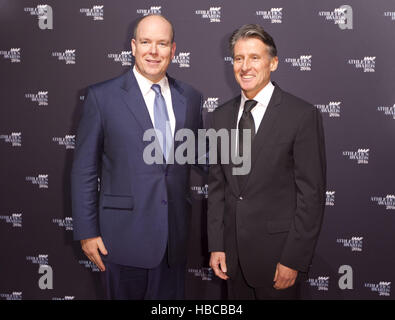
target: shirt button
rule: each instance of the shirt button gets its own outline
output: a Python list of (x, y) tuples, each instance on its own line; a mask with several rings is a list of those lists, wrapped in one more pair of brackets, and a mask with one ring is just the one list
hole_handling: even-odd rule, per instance
[(243, 199), (242, 195), (241, 197), (240, 195), (239, 200), (242, 201)]

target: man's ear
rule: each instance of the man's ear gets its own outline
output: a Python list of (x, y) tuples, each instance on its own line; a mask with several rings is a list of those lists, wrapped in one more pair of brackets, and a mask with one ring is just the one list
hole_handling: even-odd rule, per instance
[(132, 38), (131, 43), (132, 53), (134, 57), (135, 55), (136, 47), (136, 43), (135, 39), (133, 39)]
[(172, 43), (171, 52), (171, 59), (173, 59), (175, 55), (176, 47), (176, 43), (174, 42)]
[(278, 66), (278, 57), (276, 56), (272, 58), (270, 64), (270, 69), (272, 72), (276, 70)]

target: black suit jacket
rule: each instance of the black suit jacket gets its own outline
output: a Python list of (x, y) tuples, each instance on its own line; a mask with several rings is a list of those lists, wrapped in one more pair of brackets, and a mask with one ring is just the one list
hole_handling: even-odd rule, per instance
[[(218, 163), (210, 166), (209, 174), (208, 217), (208, 231), (209, 251), (225, 251), (228, 274), (231, 278), (239, 260), (246, 280), (252, 287), (272, 286), (277, 263), (306, 273), (311, 262), (322, 221), (325, 203), (326, 181), (326, 165), (324, 135), (321, 114), (314, 106), (282, 90), (276, 85), (273, 94), (252, 145), (250, 173), (243, 186), (239, 186), (237, 176), (232, 175), (233, 164), (221, 164), (221, 156), (218, 150)], [(216, 130), (223, 129), (235, 129), (240, 102), (240, 95), (216, 109), (211, 115), (210, 126)]]

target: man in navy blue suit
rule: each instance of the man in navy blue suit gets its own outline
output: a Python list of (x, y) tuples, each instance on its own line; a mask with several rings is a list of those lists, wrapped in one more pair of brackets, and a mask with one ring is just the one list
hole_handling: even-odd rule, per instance
[[(173, 139), (179, 129), (188, 128), (196, 134), (201, 125), (202, 95), (190, 86), (168, 76), (166, 72), (176, 50), (173, 25), (161, 15), (150, 15), (138, 20), (131, 44), (135, 62), (134, 67), (124, 75), (89, 87), (79, 126), (72, 170), (72, 199), (74, 238), (81, 241), (82, 248), (87, 257), (103, 271), (108, 299), (182, 299), (184, 295), (184, 284), (190, 205), (188, 199), (190, 166), (166, 162), (170, 144), (175, 148), (181, 143)], [(159, 140), (164, 163), (147, 164), (143, 156), (144, 148), (151, 143), (143, 140), (144, 133), (150, 129), (161, 130), (166, 128), (172, 139)], [(100, 178), (100, 191), (98, 191), (98, 178)]]

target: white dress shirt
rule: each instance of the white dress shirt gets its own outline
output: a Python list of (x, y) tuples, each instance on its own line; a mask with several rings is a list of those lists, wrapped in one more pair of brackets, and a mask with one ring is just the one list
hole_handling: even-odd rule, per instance
[[(154, 125), (154, 109), (155, 93), (151, 88), (154, 83), (142, 75), (137, 71), (134, 65), (133, 71), (142, 94), (153, 125)], [(174, 113), (172, 105), (171, 93), (167, 77), (165, 76), (156, 84), (160, 85), (162, 94), (165, 100), (168, 114), (169, 118), (172, 135), (174, 138), (175, 126), (176, 122)]]
[[(275, 87), (270, 80), (269, 83), (252, 99), (258, 102), (251, 111), (254, 120), (255, 130), (255, 135), (259, 128), (261, 122), (263, 118), (272, 95)], [(237, 121), (237, 129), (238, 131), (239, 122), (242, 115), (244, 109), (244, 105), (245, 101), (250, 100), (244, 94), (241, 90), (241, 100), (239, 108), (238, 116)], [(237, 133), (236, 146), (235, 150), (237, 154), (238, 143), (238, 139), (239, 135)]]

